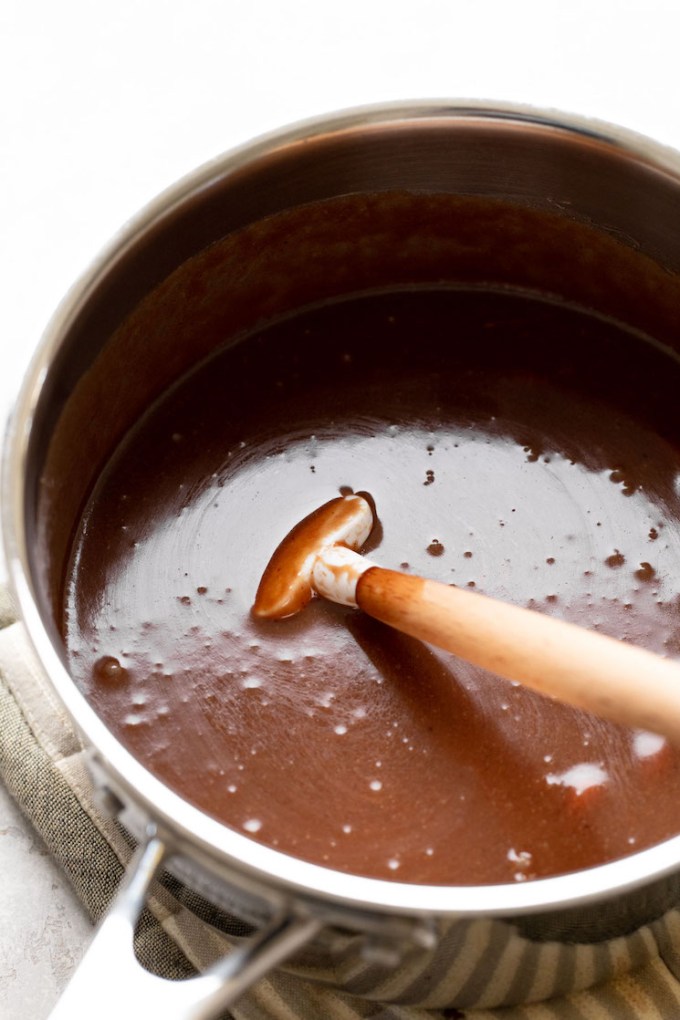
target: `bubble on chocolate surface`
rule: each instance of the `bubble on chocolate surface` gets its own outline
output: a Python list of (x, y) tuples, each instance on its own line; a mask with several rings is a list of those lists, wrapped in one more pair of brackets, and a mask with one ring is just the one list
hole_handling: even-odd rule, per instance
[(262, 677), (256, 675), (248, 674), (241, 680), (241, 687), (245, 690), (256, 689), (261, 687), (263, 683)]
[(634, 734), (633, 739), (633, 749), (638, 758), (649, 758), (659, 753), (666, 745), (666, 740), (660, 735), (644, 731), (639, 731)]
[(93, 668), (93, 675), (95, 680), (108, 684), (117, 684), (125, 682), (129, 677), (128, 670), (120, 663), (119, 659), (113, 656), (103, 656), (96, 661)]
[(594, 787), (606, 784), (610, 778), (602, 765), (589, 762), (584, 762), (575, 765), (561, 774), (547, 774), (546, 779), (547, 785), (557, 785), (572, 788), (578, 796)]

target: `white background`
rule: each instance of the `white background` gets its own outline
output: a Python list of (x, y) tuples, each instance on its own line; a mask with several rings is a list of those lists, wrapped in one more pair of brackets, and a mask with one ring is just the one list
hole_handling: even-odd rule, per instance
[[(677, 0), (539, 0), (343, 0), (277, 0), (0, 0), (0, 418), (5, 418), (25, 364), (59, 298), (113, 233), (150, 198), (189, 170), (235, 144), (296, 119), (357, 104), (396, 99), (446, 97), (526, 102), (613, 121), (680, 149), (680, 5)], [(88, 930), (58, 874), (4, 793), (0, 795), (0, 1015), (41, 1020), (81, 949)]]

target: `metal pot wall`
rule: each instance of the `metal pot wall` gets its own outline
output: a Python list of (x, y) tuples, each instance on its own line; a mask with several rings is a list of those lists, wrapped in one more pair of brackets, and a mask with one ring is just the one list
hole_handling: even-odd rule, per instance
[[(73, 526), (100, 468), (127, 429), (162, 391), (219, 345), (255, 324), (308, 303), (366, 288), (436, 281), (510, 285), (548, 293), (614, 317), (680, 351), (680, 156), (618, 129), (527, 109), (438, 102), (357, 110), (297, 126), (217, 159), (159, 198), (122, 233), (69, 294), (46, 331), (20, 395), (7, 440), (4, 480), (4, 529), (8, 564), (23, 618), (43, 667), (90, 747), (93, 774), (106, 802), (143, 844), (137, 864), (57, 1013), (84, 1017), (89, 990), (111, 966), (111, 953), (128, 968), (109, 1004), (112, 1014), (145, 1008), (184, 1018), (215, 1016), (260, 975), (280, 964), (375, 999), (437, 1007), (492, 1006), (548, 997), (596, 982), (647, 957), (672, 924), (680, 889), (680, 838), (586, 872), (509, 886), (445, 887), (407, 885), (334, 872), (279, 853), (215, 821), (178, 797), (137, 762), (103, 725), (69, 678), (55, 620)], [(138, 969), (131, 955), (132, 926), (160, 864), (227, 909), (258, 927), (259, 933), (210, 973), (178, 990)]]

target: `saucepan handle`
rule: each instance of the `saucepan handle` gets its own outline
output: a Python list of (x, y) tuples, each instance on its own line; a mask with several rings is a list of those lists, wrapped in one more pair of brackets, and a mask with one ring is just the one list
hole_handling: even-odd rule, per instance
[(211, 1020), (232, 1004), (248, 987), (290, 956), (319, 931), (322, 922), (284, 909), (263, 928), (200, 976), (180, 981), (170, 981), (152, 974), (143, 968), (136, 959), (133, 948), (134, 929), (152, 881), (166, 856), (166, 846), (154, 836), (139, 852), (111, 908), (99, 927), (81, 963), (50, 1016), (50, 1020), (87, 1020), (95, 1013), (100, 1020), (118, 1020), (122, 1017), (162, 1016), (168, 1020)]

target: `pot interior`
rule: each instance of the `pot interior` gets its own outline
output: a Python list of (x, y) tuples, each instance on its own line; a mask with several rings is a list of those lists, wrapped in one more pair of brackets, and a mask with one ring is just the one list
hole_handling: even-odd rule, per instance
[[(102, 500), (102, 470), (127, 447), (136, 426), (187, 378), (211, 378), (210, 357), (225, 351), (227, 400), (212, 392), (218, 419), (235, 414), (228, 442), (248, 444), (268, 407), (259, 406), (253, 418), (239, 392), (256, 401), (259, 376), (270, 380), (258, 352), (271, 359), (293, 341), (287, 324), (309, 314), (306, 329), (336, 321), (335, 349), (342, 349), (336, 326), (353, 300), (379, 309), (364, 318), (352, 359), (371, 344), (370, 315), (379, 315), (385, 295), (402, 294), (400, 310), (417, 332), (419, 294), (452, 301), (449, 318), (469, 316), (468, 351), (489, 318), (477, 308), (485, 294), (497, 319), (513, 322), (512, 301), (527, 301), (547, 315), (523, 349), (516, 327), (511, 350), (500, 342), (473, 362), (479, 376), (488, 371), (498, 389), (519, 366), (525, 385), (543, 351), (553, 368), (538, 370), (538, 382), (555, 381), (556, 351), (569, 348), (562, 315), (573, 315), (572, 334), (588, 321), (611, 333), (599, 354), (585, 332), (571, 369), (604, 381), (595, 395), (606, 415), (610, 389), (625, 395), (627, 411), (636, 401), (631, 373), (644, 385), (644, 429), (660, 438), (652, 453), (663, 462), (663, 483), (651, 482), (653, 504), (669, 534), (677, 522), (674, 487), (676, 443), (671, 405), (680, 335), (678, 320), (678, 183), (675, 175), (642, 154), (592, 134), (525, 120), (469, 114), (340, 127), (301, 139), (293, 136), (208, 171), (149, 214), (120, 244), (72, 305), (59, 330), (32, 427), (26, 484), (26, 525), (31, 573), (48, 627), (81, 654), (69, 622), (77, 608), (69, 599), (74, 577), (88, 594), (86, 616), (107, 597), (95, 591), (97, 568), (78, 574), (84, 562), (82, 522), (116, 530), (115, 510), (105, 518), (84, 514), (90, 498)], [(611, 484), (636, 492), (649, 484), (639, 443), (634, 468), (596, 458), (587, 468), (593, 476), (611, 470)], [(90, 695), (93, 672), (120, 668), (122, 652), (100, 644), (81, 682)], [(658, 569), (651, 552), (631, 564), (646, 595)], [(526, 438), (521, 425), (513, 438), (535, 462), (549, 460), (550, 451)], [(522, 844), (507, 847), (515, 878), (531, 877)], [(420, 566), (440, 569), (439, 534), (432, 533)], [(457, 357), (455, 331), (442, 362), (448, 371), (473, 370)], [(680, 778), (680, 765), (671, 754), (660, 782), (672, 791)], [(435, 455), (438, 423), (424, 422), (424, 456)], [(612, 525), (610, 577), (625, 563)], [(259, 816), (243, 808), (245, 831), (260, 839)], [(428, 495), (439, 483), (428, 461), (419, 484)], [(424, 877), (416, 867), (410, 880), (464, 883), (465, 878)], [(562, 719), (574, 734), (593, 726), (566, 714)], [(343, 864), (338, 857), (330, 866), (371, 873), (363, 862)], [(186, 599), (198, 601), (212, 589), (200, 582)], [(548, 576), (558, 557), (548, 550), (540, 568)], [(675, 608), (664, 606), (664, 634), (673, 624)], [(657, 841), (680, 831), (680, 819), (658, 834)], [(403, 663), (411, 651), (394, 646), (391, 659)], [(314, 362), (314, 347), (298, 347), (307, 365)], [(594, 417), (591, 428), (608, 433), (611, 423)], [(441, 695), (430, 676), (430, 711)], [(283, 849), (305, 858), (305, 846), (288, 843)], [(325, 409), (318, 404), (310, 414), (322, 427)], [(567, 441), (560, 450), (565, 463), (575, 461)], [(370, 370), (379, 394), (380, 359)], [(623, 334), (644, 353), (630, 355)], [(379, 357), (389, 359), (389, 341), (383, 339)], [(286, 412), (279, 420), (284, 438), (290, 422)], [(488, 483), (489, 500), (501, 498), (497, 487)], [(397, 857), (385, 855), (385, 878)], [(333, 361), (319, 358), (325, 372), (333, 373)], [(466, 389), (461, 384), (454, 398), (464, 404)], [(229, 374), (232, 368), (243, 373), (243, 386)], [(151, 488), (163, 486), (164, 464)], [(547, 396), (541, 422), (553, 413)], [(649, 535), (660, 523), (644, 518)], [(350, 485), (367, 486), (363, 479), (346, 479)], [(182, 783), (160, 770), (169, 785)], [(633, 842), (613, 856), (639, 848)], [(203, 446), (195, 440), (191, 462)], [(562, 611), (548, 601), (544, 611)]]

